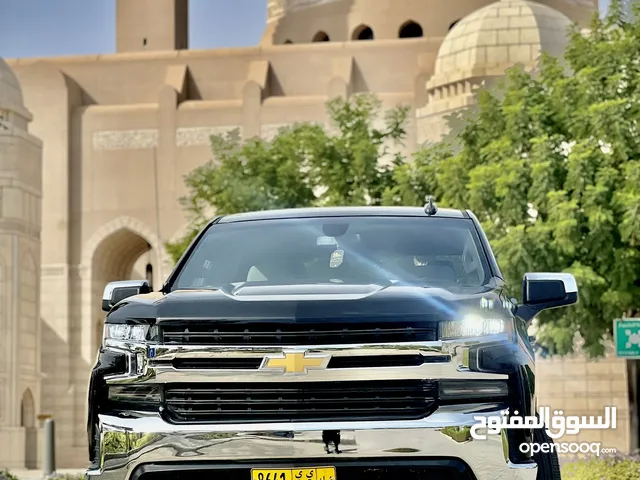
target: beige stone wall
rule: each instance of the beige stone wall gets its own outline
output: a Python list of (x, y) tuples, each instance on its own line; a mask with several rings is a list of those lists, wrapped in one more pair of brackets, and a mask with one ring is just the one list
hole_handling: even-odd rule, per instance
[(617, 430), (583, 430), (577, 435), (566, 435), (555, 442), (600, 442), (603, 448), (615, 448), (622, 453), (630, 453), (631, 437), (627, 371), (626, 360), (617, 358), (611, 355), (599, 361), (589, 361), (584, 356), (576, 355), (567, 358), (537, 359), (536, 366), (536, 390), (538, 406), (548, 406), (552, 410), (563, 410), (565, 415), (592, 416), (599, 417), (604, 415), (604, 407), (609, 406), (617, 406)]

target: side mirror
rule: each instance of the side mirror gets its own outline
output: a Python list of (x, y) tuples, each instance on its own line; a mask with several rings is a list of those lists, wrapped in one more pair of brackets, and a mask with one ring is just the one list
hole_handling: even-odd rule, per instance
[(534, 318), (537, 314), (544, 310), (567, 306), (577, 303), (578, 299), (578, 289), (576, 281), (572, 274), (562, 273), (528, 273), (524, 275), (523, 284), (523, 300), (516, 310), (516, 315), (528, 322)]
[(111, 282), (107, 284), (104, 290), (102, 301), (102, 310), (106, 312), (110, 311), (112, 307), (122, 300), (137, 295), (142, 294), (151, 293), (149, 282), (146, 280), (132, 280), (128, 281), (121, 281)]

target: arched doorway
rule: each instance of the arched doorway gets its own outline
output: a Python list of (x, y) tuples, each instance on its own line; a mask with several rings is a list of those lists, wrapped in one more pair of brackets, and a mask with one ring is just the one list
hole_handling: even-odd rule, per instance
[(363, 24), (357, 27), (354, 31), (352, 35), (352, 40), (374, 40), (374, 33), (372, 29), (368, 26)]
[(165, 251), (163, 243), (155, 232), (143, 222), (133, 217), (121, 216), (105, 224), (92, 234), (83, 246), (82, 259), (82, 314), (83, 322), (81, 346), (82, 356), (87, 365), (93, 364), (102, 339), (105, 314), (102, 310), (102, 297), (105, 285), (112, 281), (147, 278), (147, 265), (151, 265), (154, 286), (157, 291), (171, 267), (171, 263)]
[[(158, 256), (147, 238), (127, 227), (122, 227), (112, 233), (101, 241), (95, 251), (91, 265), (92, 305), (93, 316), (96, 320), (95, 324), (93, 352), (98, 352), (103, 333), (105, 315), (101, 307), (104, 288), (109, 282), (122, 280), (141, 279), (146, 279), (149, 274), (153, 275), (157, 272), (155, 267), (158, 263)], [(156, 285), (156, 279), (151, 277), (151, 283)]]
[(21, 425), (25, 430), (25, 467), (28, 469), (36, 469), (38, 452), (37, 448), (38, 444), (37, 431), (35, 422), (36, 417), (34, 396), (29, 388), (24, 393), (21, 402), (21, 411), (20, 415), (21, 421)]
[(423, 36), (423, 30), (421, 26), (417, 22), (411, 21), (407, 21), (400, 27), (399, 32), (399, 38), (417, 38)]
[(314, 36), (312, 40), (314, 42), (329, 42), (330, 38), (327, 33), (323, 31), (318, 31)]

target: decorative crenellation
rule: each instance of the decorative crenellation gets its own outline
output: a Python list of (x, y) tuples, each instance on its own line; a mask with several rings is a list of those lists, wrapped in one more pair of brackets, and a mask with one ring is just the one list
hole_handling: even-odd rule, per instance
[(155, 129), (142, 129), (139, 130), (103, 131), (93, 133), (93, 148), (96, 150), (109, 150), (132, 149), (150, 149), (158, 146), (159, 131)]
[(481, 82), (465, 79), (443, 85), (428, 90), (429, 97), (427, 105), (430, 103), (456, 97), (475, 93), (476, 89), (481, 86)]
[(178, 128), (176, 132), (176, 145), (179, 147), (206, 146), (211, 145), (211, 136), (216, 135), (223, 135), (237, 129), (241, 135), (242, 133), (242, 127), (236, 126), (215, 126), (211, 127), (188, 127)]

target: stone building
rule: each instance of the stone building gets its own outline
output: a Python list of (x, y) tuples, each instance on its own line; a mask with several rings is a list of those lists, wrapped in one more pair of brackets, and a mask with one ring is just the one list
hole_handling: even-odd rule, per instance
[[(31, 388), (35, 412), (56, 417), (59, 467), (84, 467), (86, 457), (86, 382), (101, 339), (103, 320), (99, 296), (108, 281), (147, 276), (157, 287), (171, 268), (163, 244), (183, 234), (186, 221), (178, 200), (184, 194), (183, 175), (210, 159), (210, 135), (238, 129), (245, 138), (272, 135), (280, 126), (297, 121), (327, 122), (325, 103), (329, 98), (374, 91), (388, 108), (402, 102), (412, 108), (407, 149), (413, 150), (424, 141), (438, 139), (445, 131), (444, 116), (473, 102), (473, 89), (503, 74), (506, 67), (518, 63), (532, 66), (542, 49), (558, 54), (564, 48), (566, 28), (573, 20), (586, 27), (597, 8), (597, 0), (454, 0), (267, 0), (268, 20), (261, 43), (255, 47), (196, 51), (188, 49), (188, 0), (154, 0), (152, 9), (146, 0), (117, 0), (116, 54), (9, 60), (21, 82), (27, 108), (35, 115), (31, 131), (44, 141), (42, 191), (44, 196), (41, 239), (40, 314), (42, 383)], [(12, 403), (19, 402), (19, 391), (9, 389)], [(4, 325), (14, 312), (2, 312)]]
[(36, 414), (41, 410), (41, 389), (40, 366), (42, 349), (39, 298), (42, 167), (42, 142), (29, 132), (28, 125), (33, 116), (25, 107), (18, 80), (8, 65), (0, 58), (0, 467), (35, 467), (38, 439)]

